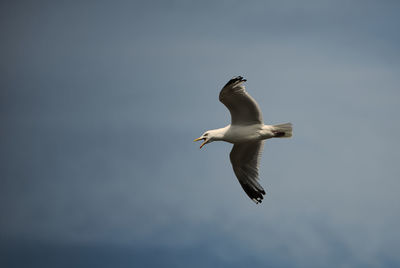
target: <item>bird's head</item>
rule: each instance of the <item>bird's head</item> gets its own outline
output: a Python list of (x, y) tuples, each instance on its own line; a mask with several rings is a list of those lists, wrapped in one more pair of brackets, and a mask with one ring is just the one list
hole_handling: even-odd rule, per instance
[(198, 141), (203, 140), (203, 142), (200, 146), (200, 149), (206, 144), (211, 142), (215, 140), (215, 135), (214, 131), (210, 130), (205, 132), (200, 136), (200, 137), (194, 140), (194, 142)]

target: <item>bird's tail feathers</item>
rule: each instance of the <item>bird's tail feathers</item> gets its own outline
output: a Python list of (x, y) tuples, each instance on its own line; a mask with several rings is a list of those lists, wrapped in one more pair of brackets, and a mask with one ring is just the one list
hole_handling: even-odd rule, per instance
[(273, 131), (275, 135), (274, 137), (281, 138), (287, 138), (292, 137), (292, 124), (290, 123), (285, 123), (283, 124), (273, 125)]

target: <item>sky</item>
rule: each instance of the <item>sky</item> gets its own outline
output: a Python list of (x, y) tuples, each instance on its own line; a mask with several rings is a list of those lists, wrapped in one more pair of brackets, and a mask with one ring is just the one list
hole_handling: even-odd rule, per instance
[[(400, 25), (398, 1), (291, 0), (283, 1), (1, 1), (0, 6), (0, 71), (0, 267), (369, 267), (400, 267), (400, 224), (400, 150), (398, 117), (400, 113)], [(193, 140), (207, 130), (223, 127), (230, 123), (229, 111), (218, 101), (219, 90), (230, 78), (237, 75), (245, 76), (247, 90), (259, 103), (266, 124), (293, 122), (293, 138), (267, 140), (260, 164), (260, 181), (267, 193), (262, 204), (256, 205), (245, 195), (234, 175), (229, 161), (230, 143), (214, 142), (201, 149)]]

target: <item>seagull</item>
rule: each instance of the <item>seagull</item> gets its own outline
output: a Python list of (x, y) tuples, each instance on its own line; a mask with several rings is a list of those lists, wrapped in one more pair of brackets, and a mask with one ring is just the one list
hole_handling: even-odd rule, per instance
[(243, 83), (248, 81), (241, 76), (237, 76), (230, 79), (220, 92), (219, 99), (228, 109), (231, 115), (231, 124), (225, 127), (206, 131), (198, 138), (193, 141), (203, 140), (200, 149), (206, 144), (216, 141), (224, 141), (234, 144), (230, 154), (230, 160), (235, 174), (245, 193), (257, 204), (262, 202), (265, 191), (258, 181), (259, 180), (258, 167), (264, 143), (264, 140), (272, 138), (288, 138), (292, 136), (292, 124), (288, 123), (275, 125), (264, 125), (262, 117), (262, 113), (257, 103), (248, 93), (245, 89)]

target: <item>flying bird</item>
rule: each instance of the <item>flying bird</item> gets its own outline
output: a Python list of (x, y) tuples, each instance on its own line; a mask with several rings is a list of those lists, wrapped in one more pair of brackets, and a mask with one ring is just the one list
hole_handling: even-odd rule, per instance
[(235, 174), (243, 189), (250, 198), (257, 204), (262, 202), (265, 191), (259, 183), (258, 167), (264, 143), (264, 140), (272, 138), (288, 138), (292, 136), (292, 124), (288, 123), (275, 125), (265, 125), (263, 122), (262, 113), (257, 103), (248, 93), (245, 89), (243, 83), (248, 81), (241, 76), (235, 76), (220, 90), (219, 99), (228, 109), (231, 115), (231, 124), (225, 127), (204, 132), (200, 137), (193, 141), (203, 140), (200, 148), (209, 143), (215, 141), (224, 141), (234, 144), (230, 154), (230, 160)]

